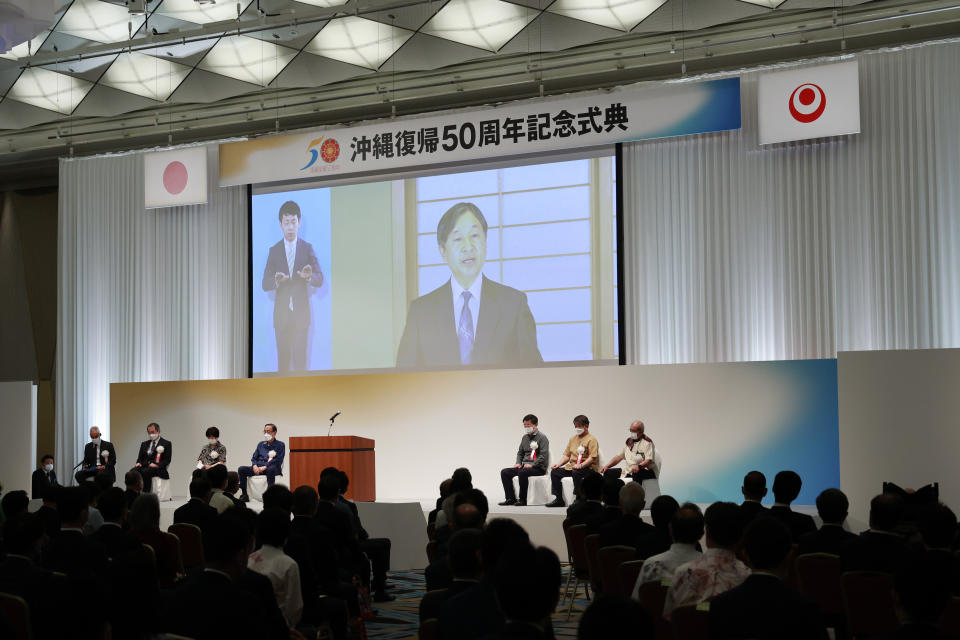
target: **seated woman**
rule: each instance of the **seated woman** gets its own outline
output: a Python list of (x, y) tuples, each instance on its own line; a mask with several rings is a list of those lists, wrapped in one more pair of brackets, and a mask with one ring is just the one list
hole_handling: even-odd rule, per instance
[(205, 434), (208, 440), (208, 444), (203, 447), (198, 457), (197, 469), (201, 469), (206, 470), (218, 465), (226, 465), (227, 450), (223, 444), (219, 442), (220, 433), (218, 427), (212, 426), (207, 429)]

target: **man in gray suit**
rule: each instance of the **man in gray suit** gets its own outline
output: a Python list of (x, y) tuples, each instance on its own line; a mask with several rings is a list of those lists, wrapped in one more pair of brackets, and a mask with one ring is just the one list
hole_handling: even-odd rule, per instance
[(494, 366), (535, 366), (543, 363), (537, 344), (536, 327), (524, 293), (491, 280), (482, 275), (486, 254), (487, 221), (477, 206), (472, 203), (462, 202), (453, 206), (442, 216), (437, 229), (437, 240), (441, 255), (451, 269), (451, 279), (437, 289), (418, 298), (411, 303), (397, 358), (397, 367), (427, 367), (469, 365)]

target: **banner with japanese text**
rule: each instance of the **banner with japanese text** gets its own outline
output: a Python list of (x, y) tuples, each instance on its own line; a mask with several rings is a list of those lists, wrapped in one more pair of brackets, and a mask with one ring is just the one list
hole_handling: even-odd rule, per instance
[(699, 82), (670, 83), (517, 102), (493, 108), (457, 111), (403, 119), (388, 119), (353, 126), (292, 135), (272, 136), (220, 145), (220, 186), (224, 186), (352, 175), (515, 155), (566, 150), (636, 140), (688, 135), (741, 128), (741, 118), (739, 77)]

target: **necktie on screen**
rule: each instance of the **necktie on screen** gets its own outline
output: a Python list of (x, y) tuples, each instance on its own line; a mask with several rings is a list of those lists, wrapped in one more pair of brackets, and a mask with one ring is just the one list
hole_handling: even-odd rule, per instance
[(294, 272), (295, 252), (295, 245), (285, 243), (286, 255), (287, 262), (288, 268), (288, 275), (292, 277)]
[(458, 325), (458, 335), (461, 359), (461, 363), (465, 365), (471, 364), (471, 359), (474, 337), (474, 327), (472, 315), (469, 306), (472, 295), (468, 290), (461, 293), (463, 304)]

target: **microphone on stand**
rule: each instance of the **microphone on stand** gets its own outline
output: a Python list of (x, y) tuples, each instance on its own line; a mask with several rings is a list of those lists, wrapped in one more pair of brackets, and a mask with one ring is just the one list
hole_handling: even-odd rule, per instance
[(329, 436), (332, 429), (332, 427), (336, 418), (340, 415), (341, 415), (342, 411), (338, 410), (337, 412), (330, 417), (330, 424), (328, 430), (328, 436)]

